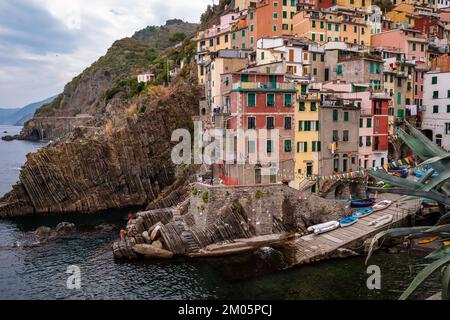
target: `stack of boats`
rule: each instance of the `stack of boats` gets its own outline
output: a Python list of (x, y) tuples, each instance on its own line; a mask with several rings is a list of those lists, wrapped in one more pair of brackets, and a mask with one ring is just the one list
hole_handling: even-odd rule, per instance
[[(366, 199), (351, 201), (350, 207), (358, 209), (351, 215), (338, 221), (332, 221), (309, 227), (308, 231), (317, 235), (325, 233), (336, 229), (340, 227), (344, 228), (352, 225), (356, 223), (361, 219), (370, 215), (375, 212), (384, 210), (388, 208), (393, 202), (389, 200), (384, 200), (377, 203), (375, 199)], [(375, 228), (379, 228), (393, 221), (393, 216), (389, 214), (381, 217), (369, 223), (369, 226), (373, 226)]]

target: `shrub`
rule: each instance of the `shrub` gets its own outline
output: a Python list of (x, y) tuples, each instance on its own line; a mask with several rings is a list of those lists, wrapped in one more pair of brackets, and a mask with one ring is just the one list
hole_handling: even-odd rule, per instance
[(194, 195), (194, 196), (198, 194), (198, 189), (195, 187), (193, 187), (191, 191), (192, 195)]
[(209, 199), (209, 195), (208, 192), (202, 192), (201, 197), (204, 203), (208, 203)]
[(264, 195), (264, 193), (263, 192), (258, 190), (255, 195), (256, 199), (261, 199)]

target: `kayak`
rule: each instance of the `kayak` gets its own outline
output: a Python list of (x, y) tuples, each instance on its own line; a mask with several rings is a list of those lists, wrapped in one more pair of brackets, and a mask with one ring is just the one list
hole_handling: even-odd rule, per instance
[(431, 243), (435, 241), (440, 237), (437, 236), (430, 236), (432, 237), (425, 238), (421, 240), (418, 241), (419, 244), (427, 244)]
[(312, 232), (317, 235), (320, 234), (328, 232), (336, 229), (340, 226), (339, 222), (335, 221), (331, 221), (329, 222), (313, 226), (308, 228), (307, 230), (310, 232)]
[(374, 209), (372, 208), (364, 208), (354, 212), (352, 215), (354, 217), (358, 218), (362, 218), (367, 216), (373, 213), (374, 211)]
[(369, 226), (374, 226), (375, 228), (379, 228), (393, 221), (393, 217), (394, 216), (389, 214), (381, 217), (369, 223)]
[(425, 172), (420, 170), (413, 170), (413, 172), (414, 176), (419, 177), (419, 178), (424, 176)]
[(351, 203), (351, 207), (356, 208), (364, 208), (373, 206), (375, 203), (375, 199), (372, 199), (368, 198), (370, 199), (356, 200), (352, 201)]
[(358, 218), (351, 216), (344, 218), (339, 221), (340, 226), (342, 227), (346, 227), (350, 226), (354, 224), (358, 221)]
[(383, 200), (383, 201), (376, 203), (373, 207), (373, 208), (375, 212), (384, 210), (385, 209), (392, 205), (393, 201), (387, 200)]

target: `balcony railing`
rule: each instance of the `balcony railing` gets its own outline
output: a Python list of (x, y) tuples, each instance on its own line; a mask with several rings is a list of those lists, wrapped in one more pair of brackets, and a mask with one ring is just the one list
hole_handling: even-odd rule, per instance
[(237, 83), (233, 83), (233, 90), (237, 89), (250, 90), (294, 90), (297, 88), (296, 87), (295, 83), (283, 82), (272, 83), (268, 82), (267, 83), (259, 82), (235, 82)]

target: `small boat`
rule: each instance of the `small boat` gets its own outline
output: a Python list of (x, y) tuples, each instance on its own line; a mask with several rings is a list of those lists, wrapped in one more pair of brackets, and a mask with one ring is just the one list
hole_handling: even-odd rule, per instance
[(369, 226), (374, 226), (375, 228), (379, 228), (393, 221), (393, 217), (394, 216), (389, 214), (381, 217), (369, 223)]
[(354, 224), (358, 221), (358, 218), (353, 216), (349, 216), (349, 217), (344, 218), (339, 221), (340, 226), (342, 227), (346, 227), (350, 226)]
[(307, 230), (310, 232), (312, 232), (317, 235), (331, 231), (336, 229), (340, 226), (339, 222), (335, 221), (332, 221), (325, 223), (309, 227)]
[(375, 203), (375, 199), (368, 198), (368, 199), (359, 200), (355, 200), (351, 202), (351, 207), (354, 208), (364, 208), (373, 206)]
[(352, 215), (354, 217), (358, 218), (362, 218), (367, 216), (373, 213), (374, 211), (374, 209), (372, 208), (364, 208), (354, 212)]
[(393, 201), (388, 200), (384, 200), (377, 203), (373, 206), (374, 211), (377, 212), (377, 211), (381, 211), (387, 208), (391, 205), (392, 205)]
[(393, 188), (394, 186), (390, 184), (385, 184), (381, 187), (384, 189)]
[(413, 172), (414, 176), (415, 176), (419, 178), (423, 177), (425, 173), (424, 171), (418, 170), (413, 170)]
[(418, 241), (418, 244), (428, 244), (433, 242), (437, 240), (438, 240), (439, 237), (437, 236), (430, 236), (432, 237), (425, 238)]

